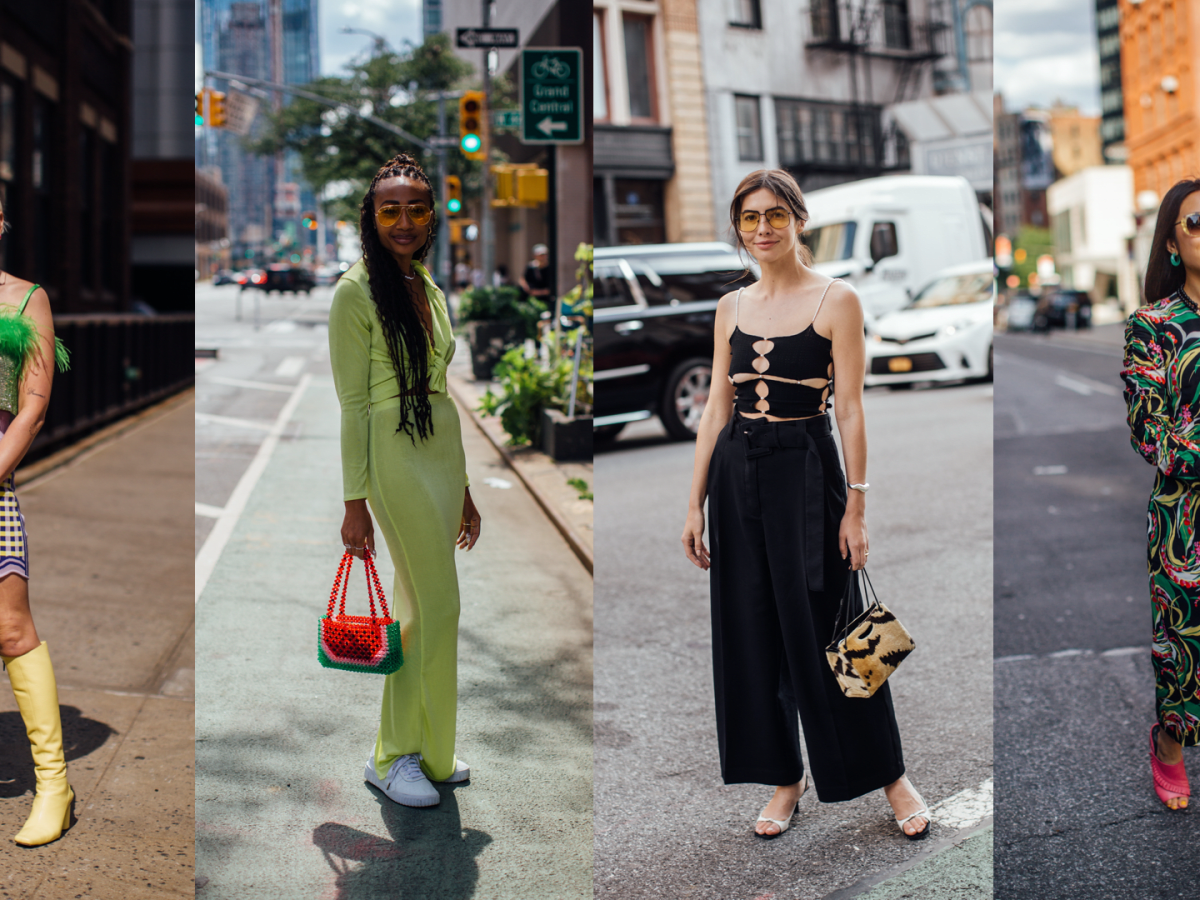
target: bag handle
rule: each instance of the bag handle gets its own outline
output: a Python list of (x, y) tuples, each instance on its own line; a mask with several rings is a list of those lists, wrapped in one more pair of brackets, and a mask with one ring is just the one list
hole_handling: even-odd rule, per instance
[[(372, 619), (383, 618), (390, 618), (385, 596), (374, 565), (372, 551), (364, 550), (364, 558), (367, 580), (367, 589)], [(334, 606), (340, 588), (340, 602), (338, 612), (339, 616), (345, 615), (346, 598), (354, 555), (350, 550), (346, 550), (340, 562), (331, 593), (326, 615), (332, 617), (334, 613)], [(377, 617), (375, 600), (377, 593), (382, 615)]]
[[(850, 615), (850, 601), (858, 581), (858, 573), (852, 571), (848, 579), (839, 610), (835, 623), (834, 634), (832, 643), (837, 644), (848, 634), (854, 617)], [(879, 602), (864, 565), (860, 571), (866, 586), (862, 591), (865, 598), (869, 587), (870, 601), (865, 608), (864, 613), (873, 606), (878, 606)]]

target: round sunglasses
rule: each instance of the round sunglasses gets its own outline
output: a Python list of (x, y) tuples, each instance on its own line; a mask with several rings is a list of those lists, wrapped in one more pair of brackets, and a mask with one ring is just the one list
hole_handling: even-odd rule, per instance
[(754, 210), (743, 210), (740, 214), (738, 221), (738, 229), (743, 232), (752, 232), (757, 229), (761, 218), (765, 216), (768, 223), (773, 229), (782, 229), (787, 227), (791, 218), (791, 211), (781, 207), (776, 207), (761, 213)]
[(1200, 236), (1200, 212), (1196, 212), (1184, 217), (1174, 224), (1182, 225), (1186, 234), (1190, 237)]
[(399, 204), (388, 204), (381, 207), (375, 212), (375, 217), (379, 225), (386, 228), (395, 224), (405, 212), (412, 224), (416, 226), (424, 226), (431, 220), (432, 210), (428, 205), (421, 203), (403, 205)]

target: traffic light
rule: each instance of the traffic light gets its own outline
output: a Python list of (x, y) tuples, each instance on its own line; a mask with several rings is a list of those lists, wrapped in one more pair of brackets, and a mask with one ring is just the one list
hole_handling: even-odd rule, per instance
[(491, 201), (492, 207), (534, 207), (548, 200), (548, 171), (535, 163), (519, 164), (506, 163), (491, 166), (491, 171), (494, 175), (495, 195)]
[(486, 120), (485, 95), (482, 91), (465, 91), (459, 102), (460, 149), (468, 159), (484, 159), (483, 144), (484, 129)]
[(446, 177), (445, 189), (446, 201), (446, 208), (449, 215), (457, 215), (461, 213), (463, 208), (461, 180), (458, 176), (451, 175)]
[(226, 94), (219, 91), (209, 90), (209, 125), (213, 127), (224, 127), (226, 123), (226, 109), (225, 104)]
[(205, 90), (202, 90), (196, 94), (195, 121), (196, 127), (202, 127), (205, 123), (204, 108)]
[(304, 212), (302, 219), (302, 228), (310, 230), (314, 230), (318, 229), (317, 216), (316, 212)]

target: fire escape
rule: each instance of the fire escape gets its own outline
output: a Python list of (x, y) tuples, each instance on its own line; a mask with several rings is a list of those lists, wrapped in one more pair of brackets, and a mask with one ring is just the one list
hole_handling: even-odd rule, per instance
[[(924, 69), (948, 54), (952, 28), (946, 4), (956, 0), (821, 0), (810, 0), (810, 38), (806, 43), (807, 50), (840, 55), (846, 60), (850, 84), (851, 104), (856, 114), (876, 114), (873, 59), (891, 61), (892, 104), (914, 99), (920, 88)], [(907, 168), (907, 144), (903, 134), (893, 124), (886, 135), (879, 135), (880, 143), (891, 146), (888, 154), (881, 145), (876, 159), (891, 159), (893, 163), (885, 168)], [(915, 14), (911, 6), (917, 6), (920, 11)]]

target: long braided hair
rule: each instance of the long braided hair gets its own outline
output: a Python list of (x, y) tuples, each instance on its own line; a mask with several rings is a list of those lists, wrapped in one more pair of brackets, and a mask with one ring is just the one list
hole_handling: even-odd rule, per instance
[[(435, 194), (429, 179), (415, 158), (403, 153), (394, 157), (377, 171), (363, 199), (360, 211), (360, 227), (362, 250), (370, 287), (399, 386), (399, 424), (396, 432), (408, 434), (415, 446), (416, 435), (424, 440), (433, 433), (432, 409), (426, 388), (429, 368), (427, 332), (419, 314), (416, 296), (396, 261), (384, 247), (377, 232), (374, 203), (376, 188), (382, 180), (394, 177), (405, 177), (424, 184), (429, 189), (431, 208)], [(422, 263), (434, 244), (437, 220), (436, 212), (429, 224), (427, 240), (413, 258)], [(408, 360), (407, 371), (401, 360)]]

